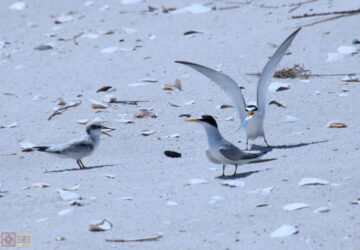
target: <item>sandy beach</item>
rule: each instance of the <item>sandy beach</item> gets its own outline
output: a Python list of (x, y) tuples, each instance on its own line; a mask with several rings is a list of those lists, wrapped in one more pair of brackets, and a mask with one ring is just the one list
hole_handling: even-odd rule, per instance
[[(104, 0), (92, 1), (44, 1), (36, 0), (21, 2), (2, 0), (0, 4), (0, 136), (0, 232), (30, 232), (31, 249), (343, 249), (358, 249), (360, 240), (359, 145), (360, 45), (352, 42), (360, 37), (358, 26), (360, 14), (343, 14), (293, 18), (307, 14), (355, 10), (360, 7), (357, 1), (318, 0), (301, 2), (291, 1), (169, 1)], [(239, 166), (236, 176), (230, 177), (235, 167), (227, 165), (226, 177), (221, 177), (222, 167), (209, 162), (204, 151), (207, 146), (206, 134), (200, 125), (186, 122), (182, 114), (198, 117), (206, 113), (215, 116), (223, 137), (245, 150), (245, 130), (237, 131), (240, 123), (234, 108), (219, 109), (222, 104), (233, 105), (228, 95), (215, 84), (194, 70), (173, 61), (180, 60), (198, 63), (221, 71), (230, 76), (242, 87), (246, 101), (255, 101), (258, 77), (250, 74), (260, 72), (277, 47), (298, 27), (302, 28), (276, 70), (287, 69), (299, 65), (301, 69), (293, 78), (273, 78), (271, 82), (280, 82), (288, 86), (284, 91), (268, 92), (267, 102), (276, 101), (285, 107), (268, 104), (264, 126), (271, 149), (263, 158), (276, 160)], [(85, 128), (95, 119), (112, 128), (111, 137), (102, 136), (98, 150), (82, 160), (88, 169), (80, 170), (73, 159), (63, 159), (41, 152), (22, 152), (20, 144), (23, 140), (39, 145), (63, 143), (85, 135)], [(58, 194), (64, 187), (81, 197), (76, 200), (81, 206), (72, 206)], [(105, 219), (113, 225), (105, 231), (91, 232), (88, 225)], [(133, 118), (140, 109), (148, 109), (158, 117)], [(251, 150), (267, 150), (263, 140), (250, 141)], [(173, 83), (180, 80), (182, 89), (163, 90), (163, 85)], [(181, 158), (165, 157), (165, 150), (180, 152)], [(345, 124), (346, 128), (329, 128), (329, 124), (335, 121)], [(141, 101), (136, 104), (108, 103), (111, 98), (118, 101)], [(55, 110), (68, 105), (74, 105), (51, 117)], [(106, 239), (122, 239), (129, 242), (110, 242)], [(102, 86), (111, 86), (110, 90), (97, 92)], [(303, 178), (315, 178), (306, 186)], [(66, 103), (62, 106), (58, 104), (61, 99)]]

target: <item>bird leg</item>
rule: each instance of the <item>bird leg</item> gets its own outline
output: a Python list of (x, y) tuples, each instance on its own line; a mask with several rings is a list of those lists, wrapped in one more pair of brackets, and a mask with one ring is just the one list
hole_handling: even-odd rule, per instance
[(81, 169), (82, 169), (82, 165), (80, 164), (80, 160), (77, 160), (77, 163), (80, 168)]
[(245, 150), (248, 150), (248, 138), (246, 141), (246, 146)]
[(82, 169), (85, 169), (86, 168), (82, 161), (80, 159), (79, 161), (82, 166)]
[(225, 170), (225, 164), (223, 164), (223, 169), (222, 176), (225, 176), (225, 172), (224, 174)]
[(235, 170), (233, 174), (233, 176), (236, 176), (237, 169), (238, 165), (236, 163), (235, 165)]
[(271, 147), (268, 143), (266, 139), (265, 138), (266, 137), (263, 137), (264, 139), (265, 144), (266, 142), (267, 147)]

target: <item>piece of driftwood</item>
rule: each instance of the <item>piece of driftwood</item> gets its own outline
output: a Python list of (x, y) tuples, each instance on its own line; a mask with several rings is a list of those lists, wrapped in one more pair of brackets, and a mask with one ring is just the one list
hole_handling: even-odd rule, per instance
[(56, 110), (49, 116), (48, 121), (52, 119), (54, 116), (62, 114), (63, 112), (72, 107), (75, 107), (81, 104), (81, 101), (77, 102), (76, 102), (72, 104), (60, 107)]

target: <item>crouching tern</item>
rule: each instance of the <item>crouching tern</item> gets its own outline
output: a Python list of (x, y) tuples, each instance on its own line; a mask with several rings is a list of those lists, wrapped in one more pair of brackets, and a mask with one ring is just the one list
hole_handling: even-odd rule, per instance
[(50, 153), (63, 158), (71, 158), (76, 160), (79, 167), (82, 169), (86, 168), (81, 159), (88, 156), (94, 152), (100, 142), (100, 134), (102, 133), (111, 136), (106, 132), (100, 129), (105, 129), (114, 130), (114, 129), (102, 125), (98, 122), (94, 122), (86, 127), (86, 131), (87, 135), (83, 138), (71, 141), (70, 142), (58, 145), (40, 146), (36, 146), (32, 148), (38, 151)]
[(210, 161), (214, 163), (223, 165), (223, 169), (222, 176), (226, 175), (225, 174), (225, 168), (227, 164), (235, 165), (235, 170), (233, 174), (235, 177), (238, 165), (245, 164), (267, 153), (268, 152), (252, 153), (246, 153), (242, 151), (237, 147), (222, 137), (218, 129), (216, 121), (212, 116), (208, 115), (204, 115), (200, 118), (196, 119), (187, 119), (187, 121), (192, 122), (199, 122), (204, 128), (206, 132), (208, 141), (208, 147), (205, 152), (207, 157)]
[[(266, 140), (263, 125), (265, 114), (267, 89), (271, 78), (274, 74), (276, 68), (280, 61), (291, 44), (293, 40), (301, 28), (299, 28), (286, 39), (275, 52), (264, 67), (261, 73), (257, 86), (257, 98), (256, 105), (246, 105), (245, 101), (240, 88), (234, 80), (225, 74), (198, 64), (182, 61), (175, 61), (176, 63), (180, 63), (188, 66), (203, 74), (222, 88), (231, 98), (234, 104), (241, 122), (245, 126), (246, 134), (246, 150), (248, 150), (248, 139), (254, 140), (259, 137), (263, 137), (264, 140), (267, 146), (270, 146)], [(247, 116), (254, 116), (248, 122), (244, 122)]]

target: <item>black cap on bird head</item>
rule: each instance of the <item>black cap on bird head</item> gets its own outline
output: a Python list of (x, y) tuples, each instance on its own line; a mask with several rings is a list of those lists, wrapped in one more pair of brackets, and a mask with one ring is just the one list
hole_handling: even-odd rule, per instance
[(206, 122), (215, 127), (218, 128), (216, 121), (212, 116), (208, 115), (203, 115), (199, 120), (203, 122)]

